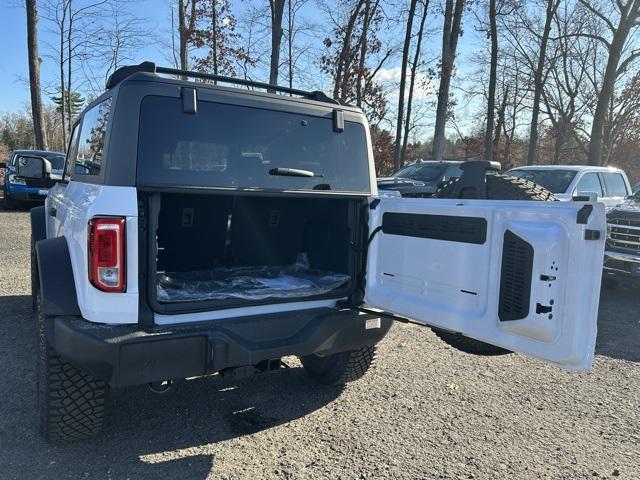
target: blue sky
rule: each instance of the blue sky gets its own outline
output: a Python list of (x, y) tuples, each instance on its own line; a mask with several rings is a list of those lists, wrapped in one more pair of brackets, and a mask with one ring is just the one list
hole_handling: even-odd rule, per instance
[[(26, 19), (22, 1), (0, 0), (0, 72), (0, 113), (22, 110), (29, 103), (28, 74), (26, 43)], [(170, 36), (171, 0), (134, 0), (125, 4), (134, 16), (147, 19), (149, 29), (157, 33), (156, 38), (150, 38), (148, 43), (136, 53), (133, 64), (148, 60), (164, 65), (168, 64), (168, 44)], [(467, 14), (465, 21), (465, 33), (459, 43), (458, 67), (462, 73), (474, 71), (475, 67), (465, 66), (479, 48), (483, 48), (486, 44), (472, 26), (472, 15)], [(55, 41), (54, 35), (48, 31), (49, 23), (41, 18), (39, 25), (40, 55), (42, 59), (42, 88), (57, 82), (57, 63), (46, 56), (46, 43)], [(399, 54), (380, 72), (379, 78), (387, 87), (391, 111), (395, 110), (397, 95), (397, 81), (399, 77)], [(437, 30), (441, 27), (442, 17), (431, 8), (427, 24), (431, 34), (424, 44), (425, 55), (432, 59), (440, 54), (440, 34)], [(304, 75), (313, 85), (304, 83), (305, 78), (299, 78), (296, 83), (303, 88), (320, 89), (330, 89), (329, 80), (319, 73), (315, 57), (311, 64), (306, 66)], [(429, 129), (433, 114), (431, 105), (435, 87), (429, 86), (421, 92), (417, 91), (418, 101), (423, 101), (423, 107), (417, 106), (416, 111), (425, 114), (425, 128)], [(398, 52), (404, 33), (400, 24), (397, 31), (381, 31), (385, 45), (393, 44)], [(310, 1), (302, 13), (310, 21), (320, 23), (321, 15), (315, 1)], [(473, 119), (478, 106), (475, 101), (460, 107), (467, 112), (459, 118)], [(260, 1), (235, 3), (239, 0), (232, 0), (234, 10), (244, 8), (248, 5), (261, 5)], [(322, 38), (312, 40), (320, 48)], [(48, 103), (51, 99), (45, 94), (44, 101)], [(268, 54), (262, 61), (268, 61)], [(314, 55), (321, 54), (319, 49)]]
[[(12, 6), (8, 0), (0, 0), (0, 43), (2, 47), (0, 52), (0, 112), (21, 110), (25, 104), (29, 102), (28, 77), (26, 27), (26, 18), (24, 9), (21, 1), (18, 6)], [(170, 8), (168, 0), (138, 0), (126, 5), (137, 16), (147, 16), (151, 30), (170, 28)], [(42, 74), (43, 83), (54, 78), (56, 66), (52, 59), (46, 58), (43, 43), (52, 36), (46, 30), (47, 26), (45, 21), (41, 19), (39, 25), (40, 55), (43, 60), (42, 67)], [(166, 63), (161, 48), (156, 44), (150, 43), (138, 52), (138, 61), (151, 60), (161, 64)]]

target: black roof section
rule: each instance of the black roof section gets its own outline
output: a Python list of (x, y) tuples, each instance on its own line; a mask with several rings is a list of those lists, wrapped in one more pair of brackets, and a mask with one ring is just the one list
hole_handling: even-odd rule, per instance
[(114, 87), (131, 75), (138, 73), (145, 73), (174, 75), (182, 79), (193, 78), (256, 88), (264, 89), (271, 93), (277, 92), (300, 96), (307, 99), (339, 105), (340, 102), (328, 96), (324, 93), (320, 91), (308, 91), (249, 80), (224, 76), (157, 66), (152, 62), (146, 61), (137, 65), (125, 66), (118, 68), (108, 79), (106, 83), (106, 89), (108, 90)]

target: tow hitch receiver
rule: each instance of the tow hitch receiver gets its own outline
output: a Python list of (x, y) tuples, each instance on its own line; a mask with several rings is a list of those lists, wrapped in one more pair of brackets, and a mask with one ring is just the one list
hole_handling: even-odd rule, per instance
[(261, 373), (267, 373), (279, 370), (282, 368), (288, 368), (288, 366), (279, 359), (272, 359), (268, 360), (265, 360), (253, 366), (248, 366), (232, 367), (223, 369), (218, 373), (226, 380), (237, 380), (253, 376), (253, 375)]

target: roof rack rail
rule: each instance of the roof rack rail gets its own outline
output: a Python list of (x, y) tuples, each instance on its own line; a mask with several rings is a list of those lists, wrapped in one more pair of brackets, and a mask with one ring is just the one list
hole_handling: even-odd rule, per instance
[(136, 65), (126, 66), (118, 68), (109, 78), (106, 83), (106, 89), (111, 89), (128, 77), (136, 73), (141, 72), (173, 75), (185, 78), (193, 78), (211, 80), (218, 82), (257, 88), (265, 89), (271, 92), (277, 92), (300, 96), (308, 99), (340, 105), (339, 101), (328, 96), (323, 91), (308, 91), (249, 80), (224, 76), (157, 66), (152, 62), (146, 61)]

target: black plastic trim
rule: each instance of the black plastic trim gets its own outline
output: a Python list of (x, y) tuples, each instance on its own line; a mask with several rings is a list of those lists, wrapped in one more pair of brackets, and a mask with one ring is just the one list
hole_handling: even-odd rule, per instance
[(160, 326), (147, 330), (135, 325), (111, 325), (89, 322), (77, 316), (63, 316), (51, 318), (47, 330), (50, 344), (63, 357), (72, 363), (117, 387), (196, 376), (220, 371), (225, 368), (255, 365), (264, 360), (277, 359), (287, 355), (331, 354), (376, 344), (386, 335), (393, 321), (382, 317), (380, 328), (367, 329), (365, 320), (377, 317), (345, 309), (323, 308), (265, 315), (220, 319), (188, 324)]
[(593, 210), (593, 205), (589, 204), (587, 204), (582, 207), (577, 213), (576, 223), (579, 224), (584, 224), (586, 225), (591, 214)]
[(45, 205), (40, 205), (42, 206), (35, 207), (30, 210), (30, 217), (31, 227), (32, 241), (35, 242), (46, 239), (46, 220)]
[(37, 257), (41, 297), (41, 311), (46, 315), (80, 315), (80, 310), (78, 304), (73, 271), (66, 238), (62, 236), (56, 238), (40, 240), (35, 245)]
[(485, 244), (487, 235), (487, 220), (480, 217), (473, 217), (438, 215), (405, 213), (385, 212), (382, 221), (382, 233), (396, 235), (475, 244)]
[(501, 270), (498, 314), (500, 321), (512, 321), (526, 318), (529, 314), (531, 293), (534, 251), (532, 245), (512, 232), (507, 230), (504, 234)]

